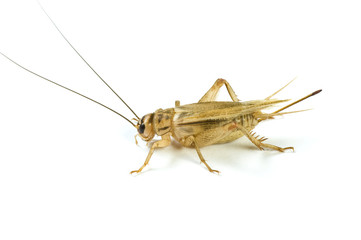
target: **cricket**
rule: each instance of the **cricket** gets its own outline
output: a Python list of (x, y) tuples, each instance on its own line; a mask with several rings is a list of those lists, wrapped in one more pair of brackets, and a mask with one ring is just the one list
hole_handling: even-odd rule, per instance
[[(179, 100), (175, 100), (175, 106), (167, 109), (159, 109), (152, 113), (147, 114), (140, 118), (128, 105), (93, 68), (71, 44), (47, 13), (42, 6), (40, 6), (53, 25), (63, 38), (83, 61), (97, 76), (123, 103), (132, 113), (135, 117), (130, 119), (109, 107), (99, 102), (32, 71), (20, 64), (1, 52), (0, 54), (14, 64), (26, 71), (40, 78), (89, 100), (115, 113), (131, 124), (136, 130), (135, 141), (138, 145), (137, 139), (138, 135), (143, 141), (150, 143), (150, 150), (144, 162), (139, 169), (130, 172), (130, 174), (139, 173), (148, 165), (153, 154), (156, 149), (166, 147), (171, 144), (171, 138), (178, 142), (184, 147), (195, 149), (200, 160), (209, 171), (213, 173), (220, 173), (219, 171), (211, 168), (203, 156), (200, 149), (205, 146), (228, 143), (245, 136), (260, 150), (269, 149), (281, 152), (288, 150), (294, 151), (294, 147), (280, 147), (266, 142), (267, 138), (257, 135), (253, 130), (259, 123), (282, 115), (305, 111), (307, 110), (289, 111), (283, 111), (304, 100), (321, 92), (322, 90), (318, 90), (284, 106), (275, 111), (270, 112), (264, 111), (291, 100), (281, 100), (272, 98), (278, 93), (291, 83), (293, 80), (269, 96), (260, 100), (244, 101), (240, 101), (231, 86), (225, 79), (219, 78), (203, 96), (197, 103), (181, 105)], [(216, 101), (217, 94), (223, 85), (227, 90), (232, 101)], [(156, 135), (161, 139), (153, 141)]]

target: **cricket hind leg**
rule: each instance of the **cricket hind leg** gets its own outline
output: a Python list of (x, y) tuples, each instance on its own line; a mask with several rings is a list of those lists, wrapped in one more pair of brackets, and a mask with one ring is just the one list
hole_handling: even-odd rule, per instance
[(286, 150), (292, 150), (294, 153), (294, 147), (286, 147), (284, 148), (280, 147), (270, 144), (265, 143), (261, 143), (261, 146), (267, 148), (275, 150), (280, 152), (284, 152)]
[(157, 141), (158, 142), (153, 143), (145, 161), (141, 167), (137, 170), (131, 171), (130, 174), (136, 173), (140, 173), (147, 164), (148, 164), (153, 153), (156, 148), (161, 148), (169, 146), (171, 142), (170, 133), (166, 133), (168, 134), (163, 135), (161, 140)]
[(220, 78), (218, 79), (217, 79), (213, 85), (199, 101), (200, 102), (210, 102), (215, 101), (215, 99), (220, 89), (223, 85), (225, 85), (229, 94), (231, 98), (234, 102), (239, 102), (239, 100), (236, 95), (234, 91), (230, 85), (225, 79)]
[(286, 150), (290, 150), (294, 151), (294, 148), (292, 147), (284, 147), (286, 148), (278, 147), (278, 146), (266, 143), (263, 142), (269, 138), (261, 137), (258, 134), (256, 137), (256, 133), (251, 131), (246, 130), (244, 127), (240, 126), (238, 126), (238, 128), (254, 145), (261, 150), (263, 150), (266, 148), (274, 150), (281, 152), (283, 152)]
[(194, 137), (195, 136), (192, 136), (188, 137), (187, 141), (191, 141), (193, 144), (194, 148), (195, 148), (198, 155), (201, 161), (201, 163), (202, 163), (206, 166), (209, 171), (213, 173), (219, 173), (217, 174), (221, 173), (217, 170), (212, 169), (207, 163), (200, 151), (200, 149)]

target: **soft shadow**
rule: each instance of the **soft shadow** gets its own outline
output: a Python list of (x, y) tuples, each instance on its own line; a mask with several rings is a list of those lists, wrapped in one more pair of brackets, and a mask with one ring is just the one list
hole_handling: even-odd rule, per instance
[[(267, 171), (270, 167), (275, 159), (282, 154), (289, 154), (293, 152), (290, 149), (283, 153), (276, 151), (266, 149), (265, 151), (261, 151), (246, 139), (240, 139), (230, 143), (213, 145), (201, 148), (202, 153), (207, 162), (213, 169), (218, 170), (222, 173), (223, 170), (229, 169), (242, 171), (257, 172)], [(172, 139), (172, 143), (169, 147), (161, 149), (157, 149), (152, 157), (149, 165), (142, 172), (142, 174), (146, 174), (150, 172), (158, 170), (159, 167), (164, 168), (174, 168), (181, 164), (185, 160), (192, 163), (197, 167), (201, 167), (205, 170), (208, 171), (206, 167), (202, 164), (200, 164), (200, 160), (194, 148), (187, 148)], [(283, 147), (294, 146), (294, 143), (300, 143), (304, 139), (273, 139), (266, 142)], [(163, 166), (152, 167), (152, 162), (158, 157), (165, 159), (167, 160)]]

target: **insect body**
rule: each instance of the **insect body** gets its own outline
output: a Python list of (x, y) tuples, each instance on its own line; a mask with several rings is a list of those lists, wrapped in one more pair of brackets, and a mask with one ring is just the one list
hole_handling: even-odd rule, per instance
[[(257, 125), (260, 122), (274, 117), (293, 112), (280, 112), (287, 108), (303, 100), (320, 92), (321, 90), (316, 91), (274, 112), (268, 113), (264, 112), (263, 110), (289, 100), (282, 100), (272, 99), (273, 96), (288, 85), (288, 84), (270, 96), (262, 100), (246, 101), (240, 102), (229, 83), (223, 79), (218, 79), (214, 84), (197, 103), (185, 105), (181, 106), (179, 101), (175, 101), (175, 108), (159, 109), (153, 113), (147, 114), (140, 119), (135, 113), (123, 100), (100, 76), (84, 59), (65, 37), (49, 16), (43, 9), (46, 14), (62, 36), (79, 56), (99, 78), (127, 106), (135, 116), (136, 124), (121, 114), (99, 102), (75, 91), (59, 84), (28, 69), (13, 60), (4, 54), (0, 52), (0, 54), (21, 68), (49, 82), (90, 100), (115, 113), (129, 122), (139, 133), (135, 136), (140, 136), (143, 140), (149, 142), (157, 135), (161, 137), (161, 139), (153, 143), (143, 165), (137, 170), (130, 173), (140, 173), (149, 162), (152, 155), (155, 149), (165, 147), (170, 145), (172, 137), (183, 146), (195, 149), (202, 163), (207, 167), (210, 172), (220, 172), (211, 168), (207, 163), (201, 153), (200, 148), (206, 146), (215, 144), (231, 142), (243, 136), (245, 136), (260, 149), (268, 148), (282, 152), (287, 149), (294, 149), (290, 147), (283, 148), (263, 142), (267, 139), (266, 138), (257, 136), (252, 131)], [(228, 102), (224, 102), (214, 101), (219, 90), (222, 86), (226, 87), (232, 101)]]
[[(207, 93), (202, 97), (198, 103), (180, 106), (179, 101), (176, 101), (176, 108), (160, 109), (153, 113), (145, 115), (137, 124), (138, 133), (142, 139), (148, 142), (152, 140), (155, 135), (161, 136), (161, 140), (157, 141), (152, 145), (148, 155), (143, 165), (137, 170), (130, 173), (141, 172), (148, 163), (155, 149), (168, 146), (171, 142), (171, 136), (177, 141), (185, 147), (195, 148), (202, 163), (204, 163), (210, 172), (220, 172), (213, 169), (208, 165), (200, 151), (201, 147), (215, 144), (231, 142), (243, 136), (245, 136), (261, 150), (268, 148), (282, 152), (287, 149), (294, 149), (290, 147), (283, 148), (263, 142), (268, 138), (256, 136), (252, 131), (256, 125), (260, 122), (278, 115), (286, 114), (291, 112), (279, 113), (283, 110), (303, 100), (320, 92), (321, 90), (316, 91), (311, 94), (272, 113), (265, 113), (261, 111), (265, 109), (288, 100), (282, 100), (270, 99), (274, 94), (264, 100), (260, 100), (241, 102), (237, 99), (236, 95), (228, 82), (223, 79), (218, 79)], [(222, 102), (214, 101), (217, 93), (222, 85), (225, 85), (233, 101), (231, 102)]]

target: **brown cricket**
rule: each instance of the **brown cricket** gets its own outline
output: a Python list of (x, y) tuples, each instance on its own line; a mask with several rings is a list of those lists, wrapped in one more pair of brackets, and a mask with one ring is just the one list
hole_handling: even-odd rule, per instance
[[(153, 113), (147, 114), (139, 120), (136, 126), (138, 130), (138, 135), (145, 141), (149, 142), (157, 135), (161, 137), (161, 140), (154, 142), (143, 165), (137, 170), (130, 173), (141, 172), (148, 163), (155, 149), (165, 147), (170, 145), (172, 137), (184, 147), (188, 147), (195, 148), (200, 159), (210, 172), (220, 172), (213, 169), (208, 165), (200, 151), (201, 147), (215, 144), (226, 143), (233, 141), (245, 135), (260, 150), (267, 148), (283, 152), (288, 149), (294, 150), (293, 146), (283, 148), (264, 142), (267, 138), (256, 135), (252, 131), (260, 122), (280, 115), (298, 112), (280, 112), (297, 103), (321, 92), (321, 90), (316, 91), (288, 105), (270, 113), (262, 112), (265, 109), (289, 100), (284, 100), (270, 99), (288, 84), (270, 96), (262, 100), (244, 101), (239, 101), (235, 93), (229, 83), (225, 80), (220, 78), (213, 85), (197, 103), (185, 105), (180, 105), (179, 101), (175, 101), (175, 108), (159, 109)], [(215, 101), (218, 92), (223, 85), (225, 85), (232, 100), (228, 102)]]
[[(319, 93), (320, 89), (271, 113), (262, 111), (278, 104), (289, 100), (280, 100), (271, 98), (291, 82), (265, 99), (249, 101), (239, 101), (234, 91), (230, 85), (226, 80), (219, 78), (197, 103), (183, 105), (177, 100), (174, 108), (163, 109), (159, 109), (152, 113), (146, 114), (140, 119), (136, 114), (125, 102), (104, 80), (90, 65), (70, 43), (43, 8), (42, 8), (52, 23), (58, 31), (78, 55), (110, 90), (126, 105), (135, 116), (136, 124), (121, 114), (99, 102), (38, 74), (26, 68), (13, 60), (6, 55), (0, 52), (0, 54), (21, 68), (45, 80), (94, 102), (117, 114), (129, 122), (132, 126), (136, 128), (138, 133), (135, 137), (140, 136), (145, 142), (151, 142), (156, 135), (161, 137), (161, 139), (152, 143), (150, 150), (143, 165), (137, 170), (132, 171), (129, 173), (140, 173), (148, 164), (155, 149), (169, 146), (171, 142), (171, 136), (183, 146), (195, 149), (201, 161), (207, 168), (211, 172), (220, 172), (211, 168), (206, 161), (201, 153), (200, 148), (209, 145), (231, 142), (245, 135), (255, 146), (261, 150), (267, 148), (282, 152), (288, 149), (294, 150), (293, 146), (283, 148), (264, 142), (268, 139), (255, 134), (253, 130), (260, 122), (282, 115), (301, 111), (285, 112), (281, 112), (295, 104)], [(215, 101), (217, 94), (222, 86), (226, 87), (232, 101)]]

